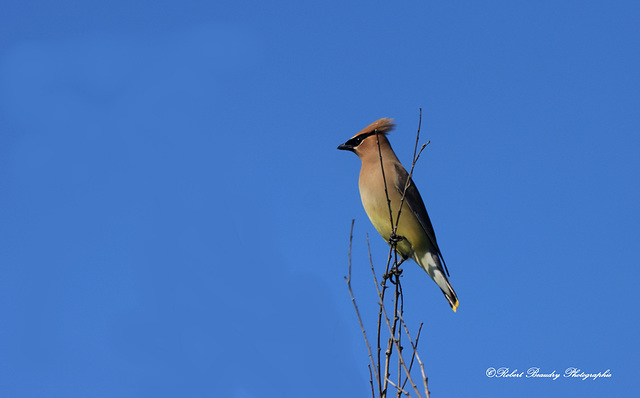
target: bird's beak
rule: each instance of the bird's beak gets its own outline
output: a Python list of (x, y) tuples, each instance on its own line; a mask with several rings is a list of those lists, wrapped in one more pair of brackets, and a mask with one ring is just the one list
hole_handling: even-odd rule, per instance
[(342, 144), (337, 147), (338, 150), (345, 150), (354, 151), (354, 147), (350, 145), (346, 144)]

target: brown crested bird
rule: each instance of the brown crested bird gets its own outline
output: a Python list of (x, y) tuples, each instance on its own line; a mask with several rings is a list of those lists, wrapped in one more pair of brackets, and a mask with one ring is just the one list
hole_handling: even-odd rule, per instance
[[(447, 277), (446, 265), (437, 243), (433, 227), (422, 199), (415, 185), (393, 151), (386, 135), (395, 127), (390, 118), (383, 118), (372, 123), (343, 144), (337, 149), (353, 151), (360, 159), (362, 164), (359, 179), (359, 189), (364, 209), (375, 228), (386, 241), (391, 244), (390, 240), (396, 241), (396, 249), (403, 259), (411, 258), (424, 269), (440, 288), (444, 294), (451, 307), (455, 312), (459, 304), (456, 294)], [(394, 226), (406, 186), (406, 191), (396, 231), (394, 237), (389, 212), (389, 205), (387, 201), (387, 192), (390, 203)], [(385, 179), (387, 191), (385, 194)]]

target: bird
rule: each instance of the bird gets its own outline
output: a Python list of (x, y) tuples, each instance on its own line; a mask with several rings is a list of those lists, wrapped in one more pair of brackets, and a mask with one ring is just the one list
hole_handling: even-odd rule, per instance
[[(402, 257), (402, 262), (409, 258), (413, 259), (434, 281), (440, 288), (454, 312), (458, 309), (459, 302), (457, 296), (447, 277), (448, 271), (437, 242), (433, 227), (420, 193), (390, 145), (387, 135), (395, 126), (392, 118), (382, 118), (370, 124), (336, 149), (354, 152), (361, 159), (361, 168), (359, 176), (359, 188), (362, 204), (371, 222), (379, 234), (391, 245), (395, 244), (396, 250)], [(393, 218), (393, 224), (398, 226), (394, 234), (389, 208)], [(395, 221), (402, 204), (399, 221)]]

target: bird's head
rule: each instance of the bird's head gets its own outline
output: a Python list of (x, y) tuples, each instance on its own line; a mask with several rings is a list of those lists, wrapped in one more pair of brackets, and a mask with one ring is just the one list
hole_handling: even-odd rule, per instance
[(339, 145), (336, 149), (352, 151), (360, 157), (365, 153), (378, 153), (378, 145), (376, 137), (380, 138), (381, 144), (389, 145), (385, 135), (396, 126), (392, 123), (393, 119), (389, 118), (383, 118), (374, 122), (359, 132), (343, 144)]

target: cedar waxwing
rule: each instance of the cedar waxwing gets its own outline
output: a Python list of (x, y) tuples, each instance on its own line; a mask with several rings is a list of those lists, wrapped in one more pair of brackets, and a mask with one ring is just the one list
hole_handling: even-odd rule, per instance
[[(386, 180), (388, 196), (392, 213), (394, 226), (402, 198), (409, 175), (396, 156), (386, 136), (395, 126), (390, 118), (383, 118), (371, 124), (343, 144), (337, 149), (353, 151), (360, 159), (362, 164), (359, 179), (359, 187), (362, 203), (367, 214), (376, 229), (388, 243), (390, 241), (392, 231), (384, 179)], [(396, 249), (403, 259), (412, 258), (419, 266), (423, 268), (441, 289), (454, 312), (459, 304), (457, 297), (445, 274), (446, 265), (438, 246), (433, 228), (423, 201), (413, 181), (409, 180), (396, 233), (397, 239)], [(382, 157), (382, 170), (380, 157)], [(384, 178), (382, 172), (384, 168)]]

